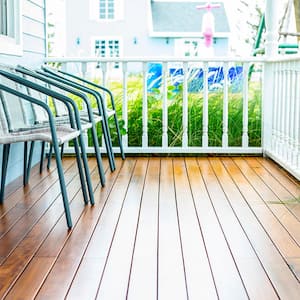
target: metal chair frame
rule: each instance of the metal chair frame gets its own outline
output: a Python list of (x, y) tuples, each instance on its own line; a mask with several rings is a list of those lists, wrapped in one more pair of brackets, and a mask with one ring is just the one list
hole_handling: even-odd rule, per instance
[[(3, 202), (4, 196), (4, 192), (8, 158), (9, 156), (10, 144), (18, 142), (41, 141), (51, 142), (53, 145), (55, 156), (57, 163), (57, 167), (63, 202), (68, 228), (72, 228), (72, 222), (63, 170), (59, 149), (59, 144), (65, 142), (65, 140), (59, 140), (57, 135), (60, 130), (65, 130), (69, 133), (71, 132), (75, 147), (76, 157), (82, 189), (85, 204), (87, 204), (89, 200), (92, 205), (94, 204), (94, 196), (88, 166), (84, 142), (82, 136), (81, 126), (78, 109), (72, 99), (16, 75), (2, 70), (0, 70), (0, 74), (10, 80), (23, 86), (29, 87), (54, 98), (64, 102), (69, 112), (70, 123), (71, 127), (66, 127), (56, 126), (53, 114), (51, 110), (47, 104), (26, 94), (20, 92), (16, 89), (12, 88), (0, 83), (0, 90), (19, 97), (20, 101), (27, 101), (43, 108), (46, 112), (49, 119), (48, 127), (39, 127), (23, 128), (17, 133), (13, 133), (9, 132), (2, 137), (0, 137), (0, 144), (3, 144), (3, 160), (1, 176), (1, 182), (0, 201)], [(81, 159), (83, 163), (84, 169), (82, 168)], [(88, 193), (87, 194), (86, 185), (87, 184)]]

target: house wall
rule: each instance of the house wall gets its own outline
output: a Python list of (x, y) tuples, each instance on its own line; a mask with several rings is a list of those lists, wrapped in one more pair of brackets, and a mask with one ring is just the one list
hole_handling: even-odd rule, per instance
[[(112, 36), (119, 37), (122, 42), (121, 55), (125, 57), (144, 57), (171, 56), (175, 55), (174, 41), (171, 37), (167, 43), (165, 37), (153, 37), (149, 36), (150, 32), (150, 21), (151, 13), (150, 0), (124, 0), (124, 18), (119, 21), (99, 21), (91, 20), (90, 15), (90, 8), (89, 6), (90, 0), (78, 0), (75, 5), (73, 0), (66, 0), (66, 56), (94, 56), (92, 45), (91, 37), (101, 37)], [(215, 55), (220, 56), (228, 54), (228, 38), (217, 38)]]
[[(90, 37), (113, 36), (122, 37), (122, 44), (127, 46), (121, 49), (123, 56), (136, 56), (146, 52), (147, 51), (148, 41), (147, 37), (148, 25), (149, 9), (145, 9), (148, 5), (149, 0), (135, 0), (125, 1), (124, 8), (124, 16), (123, 20), (110, 22), (90, 20), (90, 13), (89, 0), (78, 0), (75, 5), (73, 0), (66, 0), (66, 56), (90, 56), (92, 47)], [(135, 37), (137, 40), (137, 44), (132, 43)], [(77, 43), (78, 39), (81, 40), (79, 44)]]
[[(20, 64), (25, 66), (34, 67), (41, 65), (46, 55), (46, 42), (45, 25), (46, 21), (45, 14), (45, 0), (19, 0), (23, 1), (22, 10), (22, 21), (23, 43), (23, 56), (17, 56), (0, 54), (0, 63), (12, 65)], [(11, 148), (7, 177), (7, 184), (19, 176), (23, 174), (23, 144), (14, 144)], [(34, 157), (34, 164), (39, 159), (38, 155), (39, 147), (35, 147), (36, 154)], [(2, 156), (1, 154), (0, 161), (2, 164)], [(2, 145), (1, 148), (0, 153), (2, 153)]]

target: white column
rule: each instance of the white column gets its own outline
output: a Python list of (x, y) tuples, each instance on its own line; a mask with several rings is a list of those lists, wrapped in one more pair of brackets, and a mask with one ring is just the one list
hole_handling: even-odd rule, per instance
[[(265, 61), (264, 68), (263, 91), (262, 111), (263, 115), (263, 129), (262, 144), (264, 153), (271, 150), (272, 125), (273, 117), (274, 96), (275, 97), (274, 93), (274, 83), (275, 85), (274, 76), (274, 64)], [(279, 0), (266, 0), (265, 14), (266, 34), (265, 55), (267, 59), (278, 55), (278, 20)]]
[(278, 16), (279, 4), (279, 0), (266, 0), (265, 14), (266, 36), (265, 54), (267, 57), (274, 56), (278, 55), (278, 31), (279, 27)]

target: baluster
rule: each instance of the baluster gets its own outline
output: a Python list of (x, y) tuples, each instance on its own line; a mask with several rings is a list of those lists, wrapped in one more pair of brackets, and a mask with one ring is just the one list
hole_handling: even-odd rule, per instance
[(128, 89), (127, 83), (128, 81), (128, 70), (127, 72), (128, 67), (128, 63), (124, 61), (122, 70), (123, 74), (123, 93), (122, 112), (122, 118), (124, 121), (124, 126), (126, 130), (126, 134), (122, 136), (122, 141), (125, 149), (126, 148), (128, 147), (128, 131), (127, 133), (128, 125), (128, 93), (127, 95)]
[(203, 127), (202, 142), (202, 146), (203, 148), (207, 148), (208, 146), (208, 64), (206, 61), (203, 65)]
[(188, 146), (188, 82), (187, 84), (188, 78), (188, 63), (184, 61), (183, 66), (183, 102), (182, 119), (183, 127), (182, 146), (183, 148), (187, 148)]
[(285, 74), (286, 74), (285, 78), (286, 84), (286, 94), (285, 101), (283, 118), (284, 120), (284, 139), (283, 143), (284, 147), (284, 160), (289, 161), (289, 127), (290, 109), (291, 91), (291, 87), (290, 82), (291, 84), (290, 76), (291, 72), (290, 71), (290, 64), (288, 61), (285, 65), (286, 70)]
[(300, 64), (298, 61), (296, 64), (296, 82), (295, 86), (296, 90), (295, 95), (295, 139), (296, 162), (296, 168), (300, 169), (300, 130), (299, 126), (300, 122), (300, 89), (298, 84), (300, 80)]
[[(110, 64), (107, 62), (101, 62), (102, 80), (102, 84), (105, 88), (106, 87), (108, 86), (108, 72), (109, 68), (108, 64)], [(104, 136), (102, 134), (101, 144), (103, 151), (106, 152), (106, 147), (104, 146), (105, 144)], [(107, 97), (106, 93), (103, 93), (102, 95), (103, 97), (104, 107), (107, 107)], [(106, 111), (102, 112), (105, 113), (105, 112)], [(112, 64), (111, 67), (113, 66)]]
[(283, 84), (284, 76), (282, 63), (279, 63), (279, 82), (280, 92), (278, 100), (278, 110), (277, 125), (278, 129), (277, 134), (277, 153), (280, 157), (281, 156), (282, 146), (282, 141), (281, 143), (282, 137), (282, 125), (281, 127), (282, 121), (282, 106), (284, 95), (284, 88)]
[(223, 94), (223, 127), (222, 142), (222, 146), (223, 148), (227, 148), (228, 146), (228, 72), (229, 66), (228, 68), (228, 63), (225, 63), (223, 67), (224, 81)]
[(248, 97), (249, 99), (248, 90), (248, 81), (249, 63), (245, 63), (243, 69), (243, 79), (244, 77), (243, 84), (243, 128), (242, 133), (243, 131), (242, 138), (242, 146), (243, 148), (247, 148), (249, 144), (248, 129)]
[(280, 157), (283, 157), (284, 155), (284, 148), (283, 150), (284, 144), (284, 99), (286, 99), (286, 73), (285, 66), (282, 62), (280, 69), (281, 67), (281, 84), (282, 92), (281, 96), (279, 100), (280, 101), (279, 116), (280, 120), (279, 141), (279, 151), (278, 153)]
[(275, 64), (274, 68), (274, 73), (273, 73), (275, 77), (274, 80), (274, 91), (273, 104), (273, 115), (272, 113), (273, 119), (273, 124), (272, 129), (273, 127), (272, 134), (272, 150), (270, 151), (273, 151), (278, 154), (278, 150), (279, 130), (279, 119), (280, 121), (279, 110), (280, 100), (282, 89), (282, 85), (280, 84), (281, 80), (279, 65), (280, 64)]
[(81, 62), (81, 75), (84, 79), (87, 75), (87, 63), (85, 62)]
[(295, 158), (296, 158), (295, 154), (296, 154), (295, 150), (296, 146), (295, 131), (296, 127), (295, 120), (295, 114), (294, 116), (295, 110), (295, 106), (296, 104), (295, 99), (296, 93), (295, 95), (295, 90), (297, 86), (297, 84), (295, 80), (295, 61), (291, 62), (291, 82), (290, 86), (291, 90), (290, 113), (289, 118), (289, 134), (290, 154), (290, 163), (291, 165), (295, 165)]
[(147, 91), (147, 79), (148, 65), (145, 61), (143, 64), (143, 119), (142, 117), (143, 124), (142, 143), (142, 148), (147, 148), (148, 146), (148, 110)]
[(168, 85), (167, 81), (168, 77), (168, 63), (164, 62), (162, 65), (162, 85), (163, 91), (162, 116), (162, 141), (162, 145), (163, 149), (166, 149), (168, 146)]

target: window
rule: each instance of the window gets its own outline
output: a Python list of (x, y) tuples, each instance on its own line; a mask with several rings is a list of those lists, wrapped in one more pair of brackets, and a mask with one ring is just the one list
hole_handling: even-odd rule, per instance
[(99, 0), (99, 15), (100, 19), (114, 19), (115, 13), (114, 0)]
[[(121, 40), (117, 39), (105, 38), (107, 39), (95, 39), (94, 46), (94, 53), (96, 57), (107, 58), (121, 57), (120, 56), (120, 41)], [(114, 67), (115, 68), (119, 68), (119, 64), (115, 62)]]
[(200, 55), (201, 47), (203, 43), (204, 42), (200, 39), (180, 39), (176, 41), (176, 53), (178, 56), (191, 57), (197, 57)]
[(22, 41), (21, 36), (22, 38), (21, 27), (21, 1), (15, 0), (0, 0), (0, 53), (4, 54), (17, 55), (22, 55)]
[(90, 14), (92, 19), (97, 20), (102, 20), (111, 21), (118, 20), (122, 19), (123, 15), (123, 1), (125, 0), (90, 0)]

